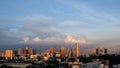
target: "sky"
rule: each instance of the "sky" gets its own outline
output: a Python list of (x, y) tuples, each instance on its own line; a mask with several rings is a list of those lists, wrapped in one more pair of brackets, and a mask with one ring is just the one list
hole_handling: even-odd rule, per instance
[(54, 45), (58, 46), (61, 45), (72, 45), (77, 42), (82, 46), (87, 48), (92, 47), (119, 47), (120, 45), (120, 26), (120, 6), (120, 0), (0, 0), (0, 46), (3, 46), (8, 45), (8, 47), (11, 47), (11, 45), (15, 45), (17, 46), (18, 44), (23, 45), (34, 45), (40, 47), (43, 45), (47, 46)]

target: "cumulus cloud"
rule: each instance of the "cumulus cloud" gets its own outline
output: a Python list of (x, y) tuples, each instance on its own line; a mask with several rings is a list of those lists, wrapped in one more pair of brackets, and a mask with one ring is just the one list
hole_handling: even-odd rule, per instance
[(31, 39), (31, 40), (27, 37), (23, 39), (24, 43), (65, 43), (63, 42), (68, 43), (79, 43), (84, 44), (88, 42), (84, 39), (78, 39), (74, 38), (70, 35), (68, 35), (64, 38), (60, 37), (49, 37), (45, 38), (35, 37)]
[(70, 35), (67, 35), (67, 36), (64, 41), (64, 42), (69, 43), (80, 43), (83, 44), (88, 42), (84, 39), (78, 39), (74, 38)]
[(43, 38), (37, 37), (31, 38), (31, 40), (27, 37), (23, 39), (23, 43), (58, 43), (62, 42), (63, 39), (61, 38), (55, 37), (51, 37)]
[[(56, 39), (52, 37), (55, 36), (60, 35), (59, 29), (54, 25), (56, 25), (55, 23), (55, 19), (51, 17), (42, 15), (29, 15), (31, 16), (16, 17), (0, 17), (0, 22), (2, 22), (2, 25), (6, 27), (10, 26), (11, 27), (7, 28), (7, 31), (3, 29), (0, 28), (3, 34), (2, 35), (3, 35), (7, 38), (4, 40), (6, 40), (7, 42), (10, 41), (12, 40), (9, 40), (7, 41), (6, 39), (8, 38), (15, 38), (15, 39), (14, 41), (13, 39), (13, 43), (15, 40), (18, 40), (17, 42), (20, 43), (31, 43), (29, 42), (34, 43), (32, 42), (37, 43), (42, 42), (46, 42), (46, 39), (48, 43), (49, 42), (51, 40)], [(14, 27), (10, 24), (15, 24)], [(22, 42), (19, 41), (20, 40), (23, 39)], [(2, 37), (4, 36), (0, 36)], [(49, 40), (48, 42), (48, 38)], [(4, 25), (5, 24), (7, 25)], [(15, 29), (17, 30), (14, 30)]]
[(25, 42), (29, 42), (30, 41), (29, 37), (26, 37), (22, 40)]
[(32, 39), (34, 40), (32, 41), (36, 42), (40, 42), (42, 40), (38, 37), (36, 37)]

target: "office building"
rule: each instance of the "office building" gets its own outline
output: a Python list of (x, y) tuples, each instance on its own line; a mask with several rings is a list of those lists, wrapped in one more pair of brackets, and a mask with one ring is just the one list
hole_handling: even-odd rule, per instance
[(17, 53), (19, 57), (20, 56), (23, 54), (23, 51), (19, 48), (17, 52), (19, 53)]
[(0, 57), (5, 57), (5, 54), (2, 52), (0, 52)]
[(13, 55), (13, 50), (6, 50), (5, 53), (5, 58), (11, 60), (13, 59), (14, 53)]
[(27, 57), (29, 57), (34, 54), (34, 49), (29, 47), (25, 47), (23, 50), (23, 55)]
[(63, 59), (66, 55), (66, 49), (64, 45), (63, 45), (60, 50), (61, 56)]
[(93, 54), (98, 55), (103, 55), (107, 54), (107, 49), (105, 48), (97, 48), (93, 50)]
[(79, 43), (76, 43), (75, 46), (75, 57), (79, 57), (80, 55)]

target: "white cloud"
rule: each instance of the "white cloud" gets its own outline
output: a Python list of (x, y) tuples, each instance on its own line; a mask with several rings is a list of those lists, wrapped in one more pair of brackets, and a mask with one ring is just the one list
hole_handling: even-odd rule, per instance
[(29, 37), (25, 37), (23, 40), (23, 42), (29, 42), (30, 41)]
[(84, 44), (88, 42), (84, 39), (78, 39), (74, 38), (70, 35), (68, 35), (64, 38), (60, 37), (49, 37), (41, 39), (42, 38), (36, 37), (32, 38), (32, 40), (31, 40), (27, 37), (23, 39), (24, 43), (27, 43), (25, 42), (30, 43), (65, 43), (63, 42), (68, 43), (77, 43)]
[(41, 42), (41, 39), (39, 37), (35, 37), (34, 39), (33, 37), (33, 42)]
[(31, 38), (31, 40), (27, 37), (26, 36), (23, 40), (23, 43), (58, 43), (62, 42), (63, 39), (61, 38), (56, 37), (52, 37), (42, 38), (44, 39), (37, 37)]
[(79, 43), (84, 44), (88, 42), (84, 39), (78, 39), (74, 38), (70, 35), (66, 35), (68, 36), (65, 38), (64, 42), (69, 43)]

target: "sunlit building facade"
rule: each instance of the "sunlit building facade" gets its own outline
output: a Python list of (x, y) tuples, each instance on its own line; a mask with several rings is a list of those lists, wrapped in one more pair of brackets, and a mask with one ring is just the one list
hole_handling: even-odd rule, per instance
[(66, 49), (64, 45), (63, 45), (60, 50), (61, 56), (63, 59), (66, 55)]
[(5, 54), (2, 52), (0, 52), (0, 57), (5, 57)]
[(29, 57), (34, 54), (34, 49), (29, 47), (25, 47), (23, 50), (23, 55), (27, 57)]
[(103, 55), (107, 54), (107, 49), (105, 48), (97, 48), (93, 50), (93, 54), (98, 55)]
[(14, 55), (13, 50), (6, 50), (5, 53), (5, 58), (11, 60), (12, 60)]
[(79, 43), (76, 43), (75, 46), (75, 56), (77, 57), (81, 56), (80, 55)]

